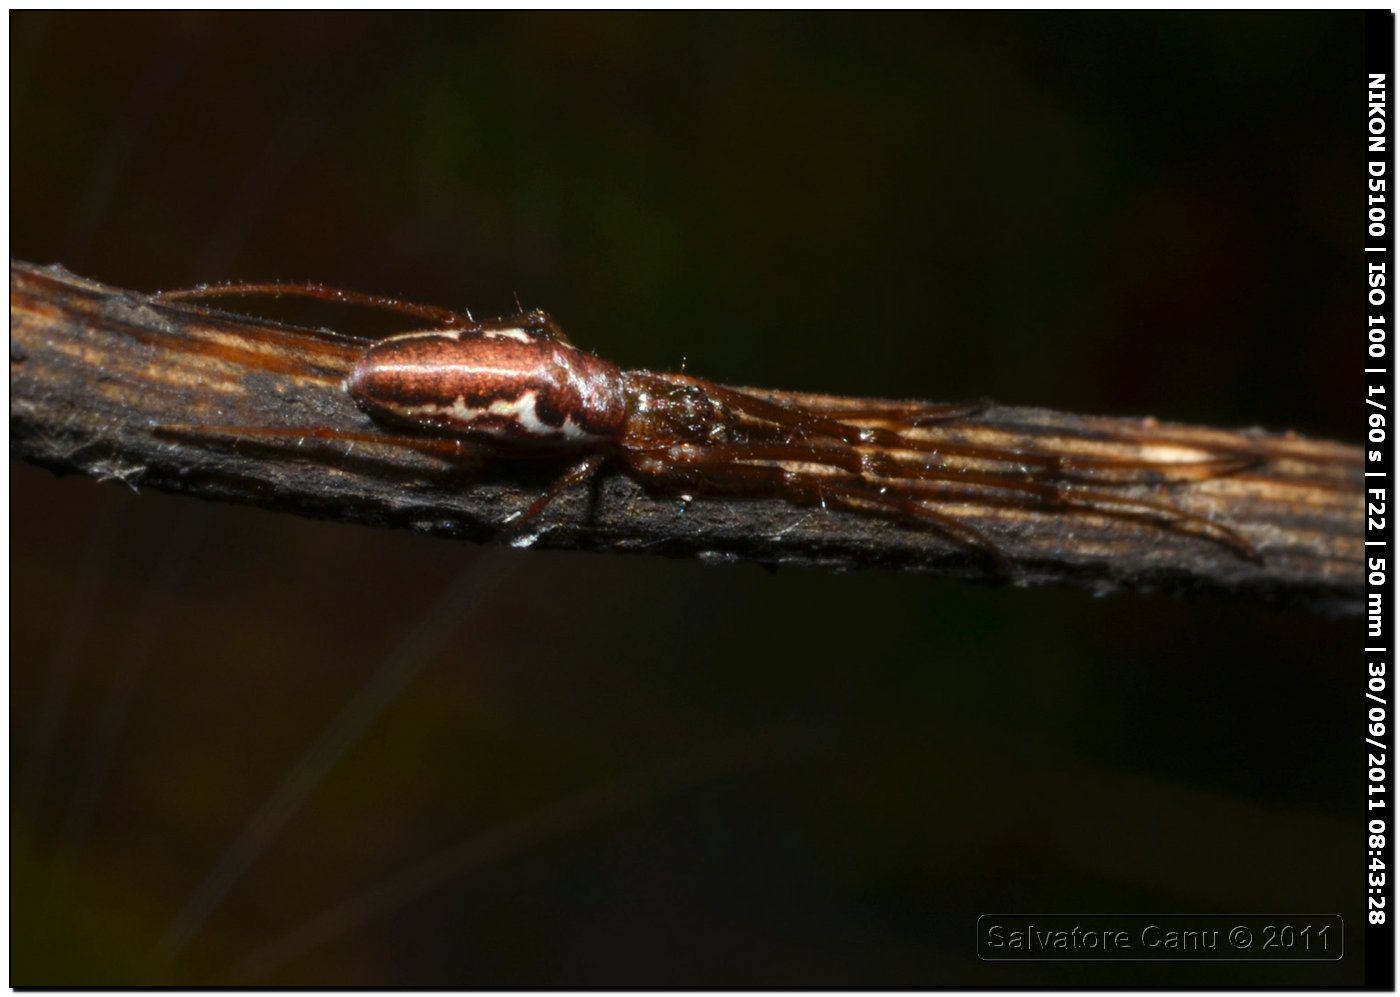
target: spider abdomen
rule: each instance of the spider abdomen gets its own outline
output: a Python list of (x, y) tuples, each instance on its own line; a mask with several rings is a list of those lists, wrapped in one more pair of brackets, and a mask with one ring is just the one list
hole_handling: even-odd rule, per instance
[(552, 446), (583, 446), (618, 437), (625, 422), (627, 409), (622, 372), (616, 365), (531, 329), (493, 325), (480, 328), (414, 333), (391, 337), (373, 346), (357, 361), (345, 386), (360, 407), (375, 417), (464, 436)]

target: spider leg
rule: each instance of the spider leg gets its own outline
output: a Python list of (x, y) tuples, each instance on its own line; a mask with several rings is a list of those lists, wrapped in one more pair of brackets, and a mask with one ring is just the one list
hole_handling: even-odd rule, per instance
[[(898, 432), (885, 427), (861, 426), (842, 421), (846, 419), (865, 419), (901, 422), (907, 428), (968, 416), (984, 409), (987, 403), (938, 405), (931, 403), (876, 403), (851, 409), (819, 410), (767, 399), (741, 389), (732, 388), (682, 374), (633, 371), (629, 375), (642, 385), (663, 393), (669, 390), (689, 389), (724, 407), (731, 417), (736, 414), (769, 426), (769, 435), (791, 439), (825, 438), (847, 444), (881, 445), (891, 448), (919, 449), (916, 442), (907, 440)], [(743, 429), (763, 433), (762, 425)]]
[[(911, 507), (923, 510), (916, 514), (929, 519), (926, 502), (964, 500), (1000, 507), (1076, 509), (1115, 518), (1143, 522), (1178, 533), (1209, 540), (1254, 563), (1263, 563), (1258, 550), (1238, 532), (1206, 517), (1162, 502), (1077, 486), (1073, 481), (1047, 480), (977, 468), (912, 466), (881, 453), (825, 444), (760, 443), (671, 448), (655, 452), (667, 461), (700, 469), (700, 477), (737, 479), (745, 475), (756, 484), (769, 483), (779, 492), (784, 491), (785, 475), (802, 475), (774, 465), (781, 463), (803, 463), (827, 466), (845, 472), (846, 478), (807, 472), (812, 481), (844, 481), (846, 490), (888, 507), (893, 504), (907, 512)], [(657, 464), (649, 473), (656, 478), (665, 477), (664, 465)], [(743, 469), (736, 473), (724, 469), (731, 465)]]
[(606, 460), (606, 454), (595, 453), (576, 463), (562, 474), (522, 513), (507, 522), (514, 527), (524, 526), (537, 518), (553, 500), (566, 489), (585, 482), (593, 478)]
[(862, 406), (833, 408), (822, 412), (825, 417), (842, 422), (847, 420), (896, 422), (908, 426), (918, 427), (973, 417), (985, 411), (992, 403), (986, 400), (965, 403), (930, 403), (918, 402), (874, 403)]
[(1044, 463), (1046, 459), (996, 449), (911, 439), (894, 430), (883, 427), (864, 427), (843, 422), (843, 418), (857, 418), (846, 411), (826, 413), (769, 401), (739, 390), (716, 385), (706, 389), (731, 409), (744, 415), (771, 423), (777, 428), (804, 438), (821, 436), (850, 445), (880, 446), (888, 449), (947, 454), (993, 460), (1008, 460), (1023, 463)]
[(1140, 521), (1180, 534), (1205, 539), (1222, 546), (1249, 562), (1260, 566), (1264, 563), (1262, 555), (1251, 542), (1235, 530), (1201, 515), (1147, 499), (1125, 497), (1099, 491), (1067, 491), (1057, 502), (1061, 505), (1115, 518)]
[[(422, 434), (402, 434), (323, 427), (211, 426), (187, 424), (169, 424), (156, 427), (153, 431), (157, 436), (187, 439), (197, 441), (221, 440), (231, 445), (243, 440), (285, 441), (297, 447), (307, 439), (394, 446), (417, 451), (457, 462), (466, 459), (489, 459), (501, 456), (499, 451), (451, 437)], [(506, 521), (517, 530), (535, 520), (560, 493), (594, 477), (607, 458), (604, 453), (595, 453), (574, 464), (550, 484), (548, 488), (521, 513)]]
[(396, 446), (450, 459), (489, 457), (491, 452), (480, 446), (451, 437), (420, 434), (393, 434), (369, 430), (349, 430), (323, 426), (299, 427), (228, 425), (165, 424), (153, 428), (154, 435), (198, 441), (219, 440), (233, 444), (244, 439), (284, 441), (298, 445), (306, 439)]
[(832, 495), (833, 503), (853, 511), (865, 511), (872, 507), (882, 510), (894, 518), (932, 527), (947, 538), (980, 555), (997, 574), (1008, 576), (1013, 574), (1010, 563), (1003, 552), (985, 533), (948, 515), (936, 512), (924, 504), (892, 496), (879, 494), (879, 489), (862, 482), (857, 489), (851, 481), (843, 480)]
[[(530, 310), (520, 309), (515, 316), (500, 320), (503, 323), (515, 323), (528, 334), (536, 338), (551, 340), (570, 346), (575, 346), (556, 321), (545, 311), (539, 308)], [(517, 308), (519, 303), (517, 298)]]
[[(835, 445), (821, 440), (810, 442), (754, 442), (725, 445), (721, 453), (730, 460), (813, 463), (837, 468), (868, 479), (879, 479), (909, 487), (908, 483), (946, 481), (1023, 493), (1045, 500), (1058, 501), (1070, 486), (1101, 480), (1054, 466), (1032, 470), (1019, 466), (1014, 471), (957, 464), (936, 465), (895, 455), (880, 449)], [(1140, 483), (1131, 478), (1114, 480), (1104, 483), (1125, 485)], [(1116, 497), (1119, 502), (1148, 501)], [(714, 453), (715, 447), (693, 448)]]
[[(878, 445), (893, 449), (923, 450), (930, 448), (928, 442), (908, 439), (899, 431), (971, 416), (985, 410), (990, 403), (874, 403), (868, 407), (822, 411), (771, 401), (738, 389), (706, 384), (705, 391), (734, 411), (804, 437), (823, 436), (851, 445)], [(903, 424), (898, 428), (857, 425), (845, 420), (889, 421)]]
[(298, 283), (265, 282), (261, 283), (233, 283), (159, 292), (153, 297), (165, 301), (185, 301), (237, 296), (259, 296), (268, 297), (295, 296), (397, 312), (451, 327), (477, 325), (470, 312), (458, 312), (448, 308), (405, 301), (392, 297), (345, 290), (314, 282)]
[(907, 453), (927, 453), (931, 456), (972, 459), (1013, 465), (1013, 469), (988, 473), (1030, 481), (1111, 485), (1156, 484), (1183, 484), (1227, 476), (1261, 465), (1263, 459), (1242, 455), (1213, 457), (1184, 461), (1157, 461), (1146, 459), (1026, 453), (1021, 451), (938, 443), (932, 443), (925, 447), (900, 446), (879, 453), (879, 459), (892, 476), (922, 477), (939, 469), (926, 461), (899, 455), (900, 451)]
[[(1114, 484), (1159, 483), (1166, 481), (1197, 481), (1235, 473), (1260, 465), (1262, 458), (1247, 454), (1228, 454), (1183, 461), (1164, 461), (1103, 456), (1040, 453), (939, 440), (915, 439), (887, 427), (866, 427), (849, 424), (843, 420), (899, 416), (899, 406), (819, 412), (776, 403), (721, 385), (707, 389), (732, 410), (803, 438), (822, 436), (850, 445), (878, 446), (889, 450), (1010, 463), (1026, 478), (1038, 477), (1058, 481), (1100, 482)], [(905, 430), (937, 421), (916, 414), (920, 403), (907, 403)], [(986, 402), (973, 407), (947, 406), (946, 419), (960, 418), (986, 408)], [(919, 463), (888, 455), (884, 459), (900, 462), (911, 475), (918, 475)]]
[[(916, 440), (901, 436), (897, 442), (879, 444), (889, 451), (926, 454), (942, 458), (962, 458), (1013, 465), (1014, 470), (1001, 473), (1020, 475), (1023, 479), (1114, 485), (1190, 483), (1231, 475), (1260, 465), (1264, 460), (1250, 455), (1232, 454), (1177, 461), (1107, 456), (1043, 453), (992, 446), (977, 446), (937, 440)], [(915, 477), (927, 463), (890, 453), (885, 456)]]
[[(890, 486), (932, 500), (963, 499), (1001, 507), (1075, 509), (1119, 519), (1141, 522), (1184, 535), (1206, 540), (1222, 546), (1251, 563), (1263, 564), (1263, 557), (1250, 541), (1237, 531), (1202, 515), (1151, 499), (1116, 494), (1102, 490), (1004, 478), (991, 474), (950, 472), (940, 476), (925, 476), (919, 480), (893, 479)], [(940, 482), (946, 482), (952, 487), (942, 487)]]
[[(1106, 491), (1103, 487), (1084, 487), (1085, 478), (1069, 475), (1042, 474), (1029, 477), (982, 469), (959, 467), (930, 468), (916, 465), (914, 474), (902, 473), (910, 470), (903, 462), (892, 460), (892, 467), (877, 459), (890, 456), (875, 454), (867, 462), (889, 486), (914, 494), (966, 497), (1005, 506), (1071, 508), (1119, 518), (1146, 522), (1181, 534), (1196, 536), (1219, 544), (1247, 560), (1260, 565), (1263, 559), (1256, 548), (1237, 531), (1204, 516), (1161, 501)], [(1132, 485), (1132, 480), (1118, 480), (1107, 484)], [(951, 485), (952, 489), (938, 487), (942, 482)]]
[[(1180, 461), (1169, 461), (1105, 456), (1037, 455), (1044, 477), (1067, 481), (1110, 484), (1186, 483), (1222, 477), (1258, 467), (1266, 462), (1264, 458), (1243, 454), (1229, 454), (1222, 456)], [(1012, 461), (1024, 458), (1008, 457)]]
[(924, 502), (903, 497), (886, 488), (853, 475), (795, 471), (777, 465), (745, 463), (713, 452), (735, 448), (690, 449), (678, 454), (673, 449), (627, 451), (622, 459), (638, 478), (666, 488), (691, 488), (700, 493), (716, 493), (764, 497), (775, 493), (796, 504), (831, 506), (868, 513), (872, 510), (905, 523), (929, 527), (961, 547), (977, 554), (1001, 575), (1010, 573), (1010, 564), (996, 544), (981, 531), (928, 507)]
[(758, 397), (743, 391), (719, 385), (704, 384), (706, 393), (735, 412), (771, 423), (780, 428), (804, 437), (823, 436), (849, 444), (895, 443), (899, 440), (898, 434), (882, 429), (849, 425), (840, 421), (835, 413), (824, 413), (793, 405), (786, 405)]

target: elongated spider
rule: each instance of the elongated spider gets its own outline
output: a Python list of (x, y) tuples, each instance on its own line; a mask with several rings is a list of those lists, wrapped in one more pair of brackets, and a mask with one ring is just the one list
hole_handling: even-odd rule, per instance
[[(827, 411), (678, 373), (627, 370), (575, 347), (546, 313), (536, 310), (488, 321), (446, 309), (312, 284), (235, 284), (164, 293), (166, 301), (233, 295), (296, 295), (397, 311), (434, 323), (438, 327), (391, 336), (366, 348), (344, 383), (349, 394), (374, 420), (409, 432), (395, 441), (450, 455), (567, 460), (570, 466), (515, 520), (516, 526), (534, 520), (561, 491), (591, 480), (607, 464), (617, 467), (649, 488), (685, 494), (778, 497), (796, 504), (840, 508), (926, 526), (1003, 568), (1006, 560), (996, 543), (982, 531), (935, 507), (960, 502), (989, 506), (1074, 509), (1146, 523), (1213, 541), (1249, 561), (1260, 562), (1257, 550), (1235, 530), (1171, 504), (1112, 491), (1127, 484), (1192, 481), (1227, 474), (1258, 463), (1249, 455), (1231, 454), (1179, 461), (1043, 453), (1008, 447), (962, 444), (917, 433), (921, 427), (973, 418), (987, 405), (859, 401)], [(382, 441), (382, 435), (341, 430), (234, 427), (239, 433)]]

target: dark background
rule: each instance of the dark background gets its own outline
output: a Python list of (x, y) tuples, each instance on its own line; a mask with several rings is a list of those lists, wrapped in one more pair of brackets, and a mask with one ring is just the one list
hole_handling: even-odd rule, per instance
[[(1024, 985), (1359, 983), (1363, 911), (1361, 722), (1355, 660), (1361, 625), (1251, 604), (984, 587), (889, 573), (842, 576), (637, 558), (497, 550), (128, 490), (11, 467), (11, 983)], [(579, 343), (628, 366), (687, 369), (724, 382), (889, 397), (968, 398), (1354, 439), (1360, 390), (1361, 14), (832, 17), (11, 15), (11, 252), (125, 287), (154, 290), (229, 279), (310, 279), (490, 313), (544, 305)], [(995, 911), (1340, 913), (1347, 919), (1346, 960), (1311, 964), (987, 964), (975, 958), (976, 917)], [(263, 311), (359, 333), (403, 327), (390, 319), (285, 302)], [(201, 916), (178, 916), (243, 835)], [(393, 649), (426, 627), (444, 632), (395, 658)]]

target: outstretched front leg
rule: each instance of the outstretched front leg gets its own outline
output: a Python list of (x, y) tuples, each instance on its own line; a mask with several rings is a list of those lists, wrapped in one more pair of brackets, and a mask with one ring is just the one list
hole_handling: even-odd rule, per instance
[[(855, 447), (878, 447), (887, 452), (880, 459), (898, 467), (901, 476), (920, 477), (927, 473), (928, 461), (901, 455), (924, 454), (936, 459), (961, 458), (1012, 465), (1025, 480), (1129, 485), (1199, 481), (1232, 474), (1258, 466), (1264, 461), (1252, 454), (1226, 453), (1173, 461), (1099, 455), (1047, 453), (990, 444), (984, 445), (906, 435), (908, 430), (975, 416), (990, 403), (967, 404), (873, 403), (868, 407), (819, 411), (763, 399), (743, 390), (710, 385), (709, 392), (733, 413), (768, 424), (771, 432), (792, 442), (818, 446), (823, 439)], [(877, 426), (860, 425), (867, 421), (885, 423)]]

